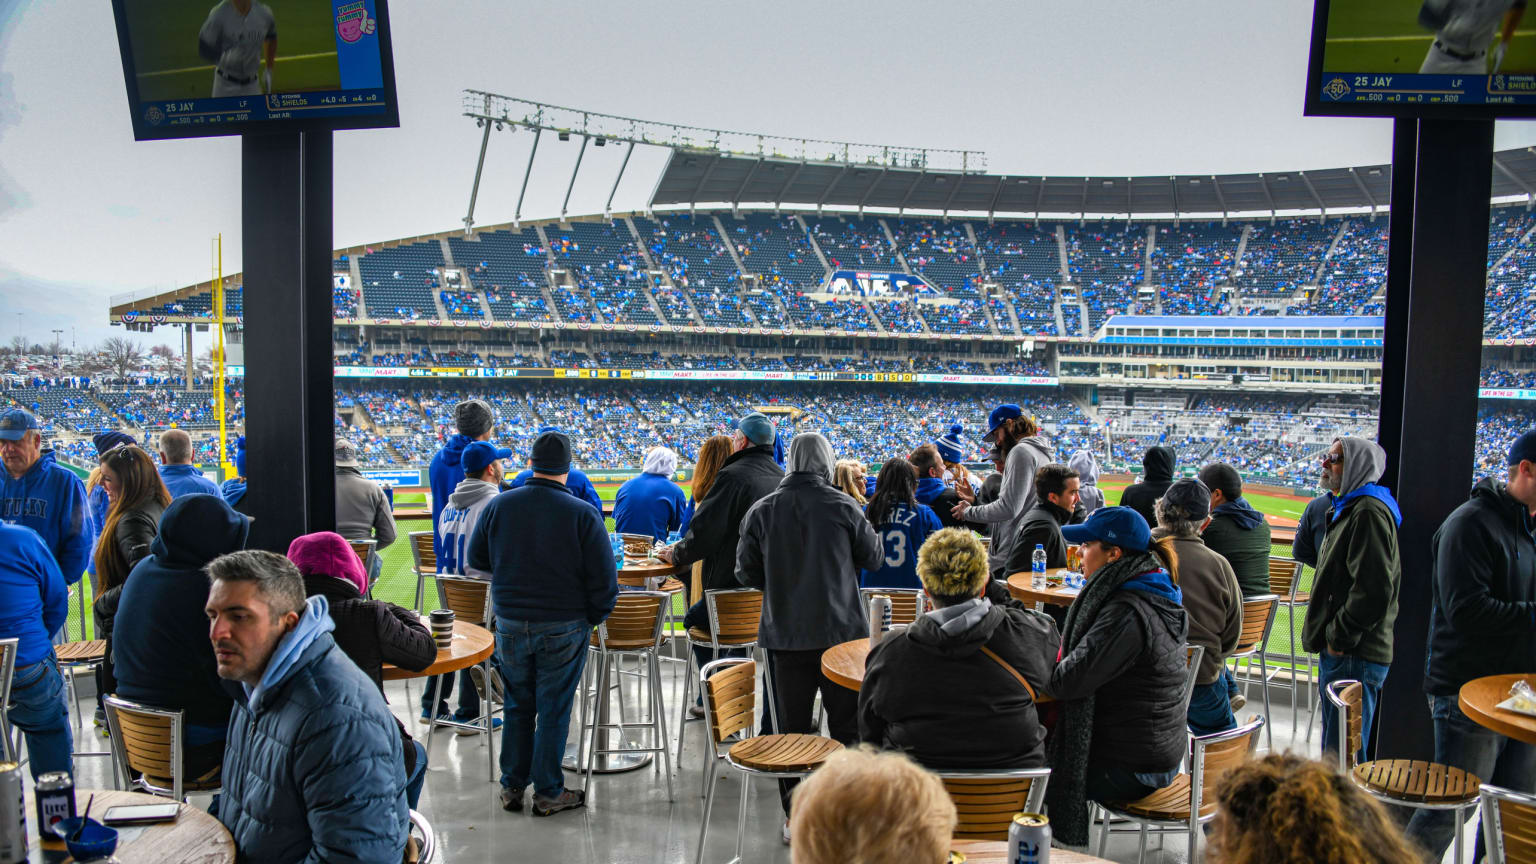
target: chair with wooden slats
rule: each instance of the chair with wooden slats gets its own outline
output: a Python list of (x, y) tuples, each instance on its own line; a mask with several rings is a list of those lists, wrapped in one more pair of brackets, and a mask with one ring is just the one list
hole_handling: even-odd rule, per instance
[[(1330, 683), (1326, 689), (1327, 699), (1338, 712), (1338, 727), (1344, 740), (1338, 756), (1341, 773), (1349, 775), (1357, 786), (1375, 798), (1386, 803), (1411, 809), (1456, 810), (1455, 861), (1462, 861), (1462, 828), (1469, 811), (1478, 804), (1481, 782), (1478, 777), (1459, 768), (1420, 760), (1394, 759), (1358, 761), (1362, 750), (1363, 684), (1354, 680), (1345, 679)], [(1323, 747), (1327, 748), (1332, 743), (1324, 740)]]
[(1149, 828), (1182, 830), (1188, 833), (1188, 862), (1196, 862), (1202, 832), (1201, 826), (1214, 818), (1217, 810), (1216, 786), (1228, 772), (1249, 759), (1256, 748), (1260, 728), (1267, 724), (1264, 717), (1252, 717), (1248, 722), (1231, 730), (1192, 738), (1189, 756), (1190, 772), (1180, 772), (1171, 784), (1136, 801), (1128, 802), (1094, 802), (1104, 813), (1097, 854), (1103, 856), (1109, 830), (1110, 816), (1118, 816), (1138, 824), (1140, 831), (1138, 862), (1144, 858)]
[(1536, 864), (1536, 795), (1519, 792), (1489, 785), (1481, 785), (1480, 790), (1484, 839), (1489, 864)]
[[(54, 646), (55, 655), (69, 695), (66, 701), (66, 710), (70, 704), (74, 706), (74, 713), (81, 723), (85, 722), (78, 690), (75, 681), (77, 674), (92, 673), (105, 661), (107, 649), (105, 639), (68, 641)], [(106, 757), (115, 764), (110, 750), (75, 750), (72, 755), (76, 757)], [(76, 735), (75, 746), (81, 746), (86, 738)]]
[(103, 698), (111, 743), (111, 751), (121, 777), (129, 778), (130, 786), (152, 794), (184, 802), (188, 792), (215, 793), (221, 789), (221, 767), (215, 767), (199, 778), (185, 778), (183, 768), (184, 712), (159, 709), (111, 696)]
[(1186, 652), (1186, 675), (1183, 687), (1183, 694), (1182, 699), (1186, 716), (1197, 681), (1200, 664), (1203, 658), (1204, 646), (1186, 643), (1184, 647)]
[(424, 589), (426, 580), (436, 576), (437, 564), (433, 530), (412, 532), (408, 533), (413, 560), (413, 571), (416, 576), (416, 589), (413, 607), (419, 612), (423, 611)]
[(1044, 803), (1046, 790), (1051, 772), (1049, 768), (973, 770), (962, 771), (936, 770), (956, 809), (958, 821), (952, 838), (957, 841), (1007, 840), (1013, 816), (1021, 812), (1041, 813)]
[(726, 749), (725, 765), (742, 773), (734, 863), (741, 861), (746, 814), (747, 788), (752, 777), (778, 778), (801, 778), (814, 771), (844, 746), (833, 739), (810, 734), (777, 734), (749, 736), (756, 723), (756, 662), (746, 659), (728, 658), (707, 663), (700, 672), (700, 685), (704, 703), (707, 739), (705, 780), (706, 799), (695, 863), (702, 863), (715, 793), (720, 746), (735, 735), (747, 735)]
[[(1264, 717), (1267, 722), (1272, 716), (1269, 689), (1270, 672), (1267, 665), (1265, 651), (1273, 625), (1280, 598), (1273, 594), (1244, 598), (1241, 631), (1236, 649), (1227, 657), (1235, 676), (1238, 661), (1245, 661), (1244, 686), (1251, 682), (1251, 668), (1255, 659), (1261, 668), (1259, 677), (1264, 705)], [(1272, 750), (1272, 735), (1266, 722), (1265, 728), (1266, 748)]]
[[(670, 605), (671, 595), (660, 591), (627, 591), (619, 594), (614, 608), (606, 620), (594, 629), (589, 650), (597, 652), (597, 665), (587, 664), (595, 684), (594, 703), (589, 713), (584, 687), (581, 691), (578, 751), (586, 754), (586, 788), (590, 790), (597, 759), (602, 756), (635, 753), (660, 753), (670, 800), (674, 800), (671, 760), (667, 739), (660, 667), (660, 657), (666, 608)], [(645, 715), (632, 721), (625, 718), (622, 659), (626, 656), (636, 658), (644, 672), (639, 678), (636, 692), (646, 702)], [(648, 730), (651, 746), (623, 746), (612, 748), (597, 746), (605, 730)], [(601, 709), (615, 691), (618, 695), (619, 713), (618, 722), (601, 722), (609, 713)], [(617, 673), (617, 682), (609, 684), (610, 673)]]
[[(688, 628), (687, 635), (688, 647), (700, 646), (712, 649), (711, 660), (719, 660), (723, 649), (751, 655), (755, 652), (762, 609), (763, 595), (759, 589), (713, 589), (705, 591), (703, 596), (711, 626), (710, 633), (696, 628)], [(688, 720), (687, 711), (693, 691), (694, 653), (689, 649), (682, 700), (680, 701), (679, 730), (675, 762), (681, 769), (684, 740)], [(770, 716), (777, 715), (770, 697)]]
[(16, 761), (17, 746), (13, 737), (15, 734), (9, 720), (10, 694), (17, 652), (19, 644), (19, 638), (0, 639), (0, 736), (4, 737), (0, 744), (0, 761)]
[(1279, 598), (1278, 604), (1288, 610), (1289, 646), (1289, 655), (1293, 696), (1292, 739), (1299, 724), (1299, 695), (1305, 693), (1309, 711), (1309, 720), (1306, 730), (1306, 740), (1310, 740), (1311, 722), (1315, 712), (1315, 679), (1310, 655), (1303, 651), (1300, 655), (1306, 667), (1306, 686), (1302, 685), (1297, 669), (1297, 625), (1298, 609), (1305, 610), (1310, 601), (1310, 592), (1302, 589), (1303, 564), (1295, 559), (1272, 555), (1269, 559), (1269, 580), (1270, 592)]
[(877, 595), (884, 595), (890, 597), (892, 624), (897, 625), (910, 625), (927, 610), (926, 594), (921, 589), (875, 588), (860, 588), (863, 609), (869, 610), (871, 598)]
[[(489, 581), (470, 577), (446, 575), (433, 575), (441, 607), (453, 611), (455, 618), (494, 631)], [(479, 666), (485, 688), (479, 720), (468, 723), (439, 719), (430, 724), (423, 745), (430, 751), (434, 729), (439, 726), (470, 729), (483, 734), (483, 741), (487, 748), (487, 762), (490, 779), (495, 780), (499, 773), (496, 766), (495, 749), (495, 736), (491, 735), (494, 716), (492, 697), (494, 690), (498, 688), (497, 674), (488, 656)], [(437, 704), (444, 676), (432, 676), (426, 686), (433, 690), (432, 704)]]

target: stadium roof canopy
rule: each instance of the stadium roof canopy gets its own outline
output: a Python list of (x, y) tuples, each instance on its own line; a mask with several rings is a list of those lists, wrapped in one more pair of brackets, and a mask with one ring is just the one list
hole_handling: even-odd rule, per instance
[[(1391, 164), (1340, 168), (1240, 174), (1120, 177), (1010, 175), (890, 165), (828, 162), (675, 148), (649, 202), (652, 207), (771, 204), (784, 207), (823, 206), (989, 214), (1172, 216), (1190, 214), (1246, 215), (1284, 213), (1320, 213), (1384, 209), (1390, 200)], [(1536, 149), (1528, 148), (1495, 153), (1492, 194), (1495, 199), (1525, 198), (1529, 207), (1536, 187)]]

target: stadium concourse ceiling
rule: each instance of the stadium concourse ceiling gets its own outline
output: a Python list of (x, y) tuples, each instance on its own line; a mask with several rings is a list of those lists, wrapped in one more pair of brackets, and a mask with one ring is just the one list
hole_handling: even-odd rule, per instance
[[(1296, 211), (1310, 213), (1386, 207), (1390, 197), (1391, 165), (1243, 174), (1121, 177), (1054, 177), (961, 172), (871, 164), (847, 164), (675, 148), (651, 198), (651, 207), (760, 204), (873, 208), (964, 213), (1041, 214), (1056, 216), (1106, 215), (1159, 216), (1194, 214), (1249, 215)], [(1536, 147), (1496, 152), (1491, 195), (1496, 199), (1526, 197), (1528, 205), (1536, 195)]]

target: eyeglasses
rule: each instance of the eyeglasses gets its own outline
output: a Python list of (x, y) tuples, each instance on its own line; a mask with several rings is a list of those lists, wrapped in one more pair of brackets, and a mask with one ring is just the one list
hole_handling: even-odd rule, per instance
[(1343, 453), (1329, 453), (1325, 453), (1322, 459), (1323, 465), (1330, 465), (1343, 462)]

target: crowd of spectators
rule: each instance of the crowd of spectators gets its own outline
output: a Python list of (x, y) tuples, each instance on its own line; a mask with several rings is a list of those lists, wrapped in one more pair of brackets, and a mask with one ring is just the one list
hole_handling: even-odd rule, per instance
[(1529, 389), (1536, 388), (1536, 370), (1528, 369), (1503, 369), (1485, 365), (1481, 371), (1481, 386), (1496, 388), (1512, 388)]

